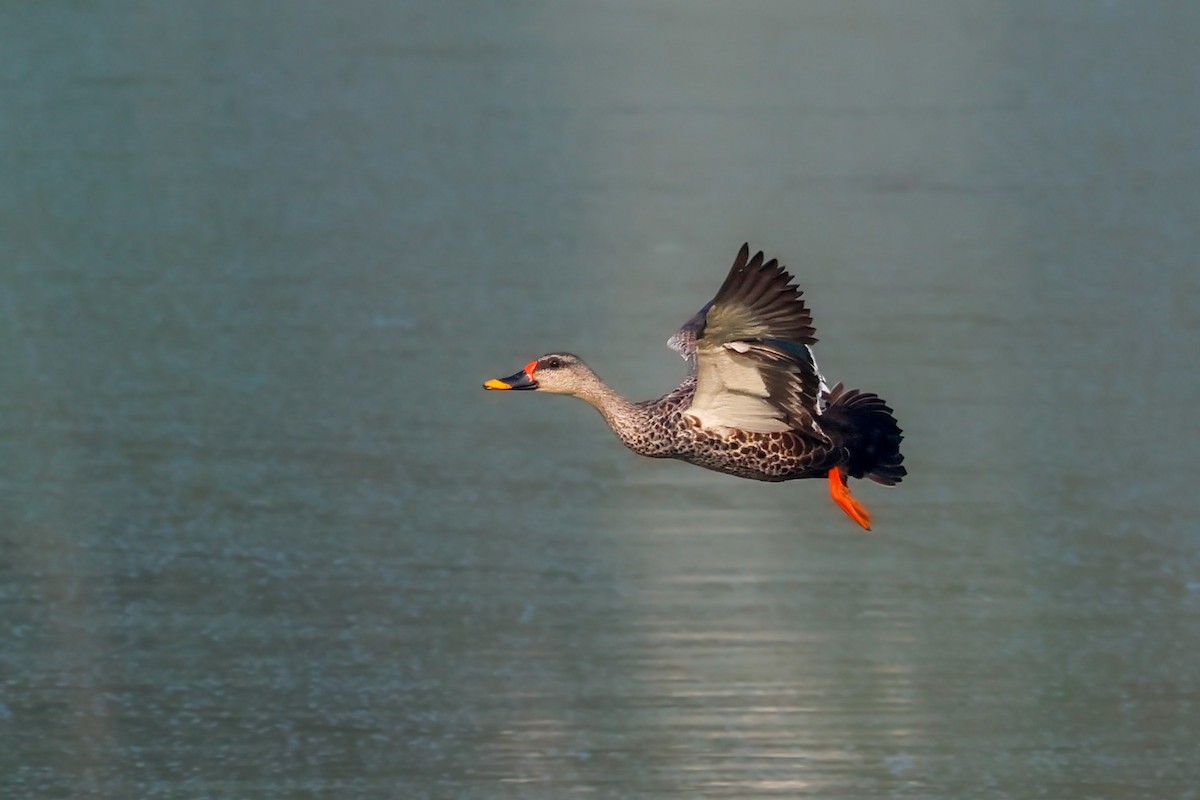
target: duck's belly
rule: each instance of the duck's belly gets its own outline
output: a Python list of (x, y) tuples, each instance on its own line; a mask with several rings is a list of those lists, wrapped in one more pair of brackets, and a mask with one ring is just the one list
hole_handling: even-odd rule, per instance
[(704, 468), (749, 479), (768, 481), (782, 481), (814, 477), (824, 477), (832, 467), (837, 465), (836, 448), (822, 447), (809, 440), (790, 432), (758, 434), (730, 430), (727, 434), (718, 434), (701, 429), (693, 429), (673, 457)]

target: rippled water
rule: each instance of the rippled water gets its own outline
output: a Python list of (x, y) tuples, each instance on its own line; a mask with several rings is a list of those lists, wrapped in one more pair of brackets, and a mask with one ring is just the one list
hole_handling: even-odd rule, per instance
[[(1195, 533), (1200, 184), (1199, 8), (1189, 3), (930, 3), (512, 4), (461, 9), (433, 4), (8, 5), (0, 14), (0, 789), (2, 797), (984, 797), (1194, 797), (1200, 780), (1200, 545)], [(906, 427), (909, 479), (898, 489), (859, 488), (877, 529), (864, 536), (832, 505), (821, 482), (762, 485), (627, 454), (581, 402), (479, 390), (547, 349), (572, 349), (631, 397), (654, 397), (679, 381), (684, 365), (662, 342), (711, 295), (744, 239), (793, 266), (813, 306), (825, 374), (885, 395)]]

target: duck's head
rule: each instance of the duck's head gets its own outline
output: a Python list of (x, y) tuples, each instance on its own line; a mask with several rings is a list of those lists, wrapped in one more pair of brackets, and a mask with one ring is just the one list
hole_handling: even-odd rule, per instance
[(492, 379), (485, 382), (482, 387), (491, 390), (535, 390), (551, 393), (574, 395), (578, 394), (595, 380), (594, 374), (579, 357), (569, 353), (549, 353), (530, 362), (520, 371), (510, 376), (500, 379)]

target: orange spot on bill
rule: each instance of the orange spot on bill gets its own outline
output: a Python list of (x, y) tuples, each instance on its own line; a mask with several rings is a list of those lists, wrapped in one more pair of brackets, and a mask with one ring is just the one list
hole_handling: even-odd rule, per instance
[(539, 362), (535, 359), (527, 364), (523, 369), (528, 376), (532, 378)]
[(870, 513), (851, 494), (847, 484), (847, 480), (838, 467), (834, 467), (828, 474), (831, 497), (843, 511), (864, 529), (870, 531)]

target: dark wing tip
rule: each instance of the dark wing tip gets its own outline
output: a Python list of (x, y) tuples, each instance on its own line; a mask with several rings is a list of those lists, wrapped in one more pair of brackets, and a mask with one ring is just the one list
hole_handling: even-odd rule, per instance
[(767, 326), (769, 336), (809, 344), (816, 343), (810, 314), (793, 277), (777, 259), (765, 260), (765, 254), (761, 250), (750, 256), (748, 243), (744, 243), (723, 283), (710, 304), (728, 310), (741, 307), (754, 323)]

